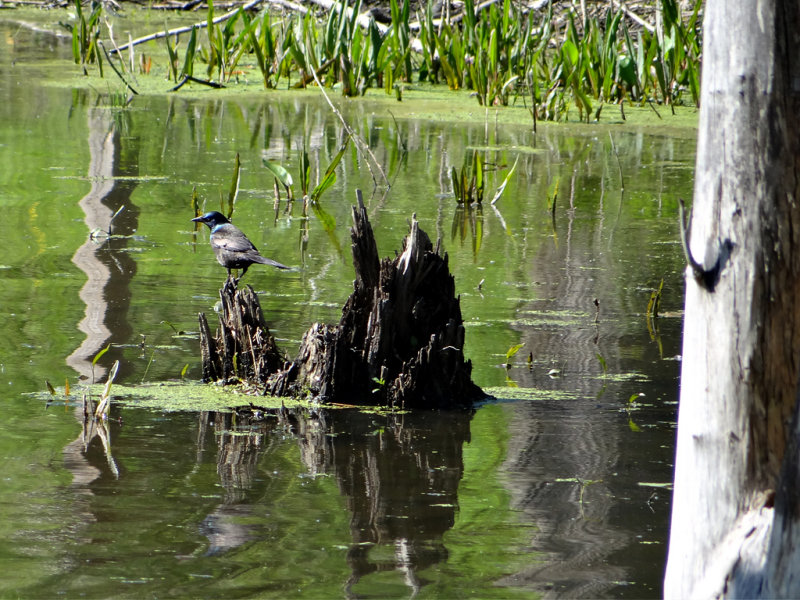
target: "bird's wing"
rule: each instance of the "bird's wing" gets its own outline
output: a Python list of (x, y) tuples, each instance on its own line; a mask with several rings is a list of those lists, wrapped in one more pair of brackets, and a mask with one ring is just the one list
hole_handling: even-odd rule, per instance
[(238, 232), (227, 232), (220, 234), (213, 235), (210, 240), (212, 248), (217, 249), (226, 250), (231, 252), (244, 253), (257, 250), (250, 240), (244, 234)]

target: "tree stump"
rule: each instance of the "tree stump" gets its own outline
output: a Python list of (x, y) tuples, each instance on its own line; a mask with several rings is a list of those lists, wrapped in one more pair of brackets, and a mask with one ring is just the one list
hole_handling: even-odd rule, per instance
[(203, 376), (204, 381), (222, 381), (226, 383), (240, 380), (250, 383), (262, 385), (266, 383), (270, 375), (280, 370), (285, 362), (266, 324), (257, 296), (249, 285), (244, 289), (239, 290), (230, 275), (219, 293), (223, 309), (218, 315), (219, 327), (216, 337), (211, 336), (210, 329), (204, 313), (199, 314)]
[[(227, 379), (232, 371), (229, 364), (236, 363), (236, 376), (263, 386), (265, 393), (281, 396), (310, 396), (322, 402), (403, 407), (445, 408), (469, 406), (486, 395), (471, 381), (471, 363), (463, 358), (464, 327), (453, 278), (449, 271), (447, 255), (441, 252), (439, 242), (435, 248), (414, 217), (401, 254), (393, 259), (379, 260), (374, 236), (359, 192), (358, 206), (353, 209), (352, 247), (355, 272), (354, 291), (346, 301), (339, 324), (335, 326), (316, 323), (304, 334), (297, 357), (285, 366), (265, 324), (255, 297), (229, 291), (230, 279), (220, 296), (233, 299), (229, 306), (223, 297), (224, 309), (217, 338), (212, 342), (201, 314), (204, 380)], [(238, 354), (247, 354), (247, 359), (232, 360)], [(258, 335), (259, 339), (247, 341), (251, 335)], [(242, 316), (238, 321), (226, 315)], [(262, 359), (260, 351), (268, 353)], [(249, 303), (240, 307), (237, 302)]]

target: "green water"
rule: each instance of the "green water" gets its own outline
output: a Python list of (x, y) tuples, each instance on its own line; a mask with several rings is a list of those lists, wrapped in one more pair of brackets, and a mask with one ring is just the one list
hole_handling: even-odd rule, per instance
[[(427, 118), (432, 105), (407, 98), (399, 109), (378, 100), (340, 103), (343, 115), (366, 140), (393, 185), (375, 185), (365, 158), (351, 145), (321, 205), (337, 222), (330, 234), (315, 216), (305, 221), (300, 204), (274, 206), (273, 181), (261, 159), (282, 163), (297, 176), (298, 146), (306, 136), (315, 181), (339, 148), (344, 128), (322, 99), (310, 94), (260, 93), (221, 98), (211, 91), (138, 97), (122, 109), (114, 88), (63, 86), (75, 73), (65, 43), (0, 21), (5, 44), (0, 53), (0, 193), (4, 238), (0, 258), (0, 386), (2, 393), (0, 520), (0, 595), (26, 597), (430, 597), (528, 597), (541, 593), (576, 596), (658, 597), (665, 553), (671, 474), (682, 304), (682, 256), (677, 239), (677, 198), (691, 198), (695, 143), (692, 129), (622, 125), (528, 126)], [(286, 273), (256, 265), (247, 273), (280, 346), (291, 355), (312, 321), (336, 322), (352, 284), (348, 229), (357, 187), (363, 190), (382, 256), (399, 250), (413, 212), (432, 238), (442, 238), (461, 299), (475, 381), (500, 397), (469, 414), (365, 415), (343, 411), (308, 414), (293, 422), (245, 422), (227, 415), (115, 406), (109, 425), (110, 448), (97, 436), (84, 446), (78, 393), (65, 402), (62, 387), (102, 378), (116, 359), (125, 385), (172, 380), (201, 378), (196, 313), (211, 313), (225, 273), (212, 257), (206, 230), (192, 229), (192, 188), (206, 209), (216, 209), (229, 189), (235, 154), (243, 165), (234, 219), (265, 255), (298, 268)], [(476, 149), (496, 168), (487, 176), (490, 196), (516, 160), (516, 171), (499, 202), (468, 213), (455, 207), (449, 173)], [(664, 295), (656, 332), (649, 331), (645, 312), (650, 293), (664, 278)], [(44, 406), (45, 379), (61, 389), (54, 402)], [(503, 367), (509, 347), (523, 343), (508, 370)], [(93, 366), (92, 359), (111, 342), (111, 349)]]

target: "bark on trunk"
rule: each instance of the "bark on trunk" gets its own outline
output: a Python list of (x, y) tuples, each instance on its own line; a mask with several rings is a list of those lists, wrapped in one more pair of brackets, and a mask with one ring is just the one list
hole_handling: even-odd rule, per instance
[[(800, 581), (791, 577), (800, 565), (796, 559), (779, 574), (775, 567), (786, 549), (776, 538), (783, 529), (798, 522), (797, 450), (786, 454), (788, 428), (797, 404), (800, 345), (800, 168), (800, 20), (797, 0), (709, 0), (706, 7), (702, 100), (690, 248), (693, 268), (688, 270), (674, 497), (665, 591), (666, 598), (743, 596), (766, 597), (779, 593), (800, 598)], [(789, 520), (776, 519), (773, 530), (773, 499)]]
[(359, 195), (359, 206), (353, 209), (352, 247), (356, 278), (353, 292), (345, 304), (338, 326), (315, 324), (304, 334), (298, 356), (290, 363), (284, 364), (264, 322), (254, 294), (244, 295), (229, 282), (221, 292), (224, 309), (217, 338), (212, 340), (204, 315), (200, 316), (204, 380), (227, 379), (233, 376), (264, 386), (265, 392), (276, 395), (312, 396), (320, 401), (405, 407), (440, 408), (469, 405), (486, 396), (471, 380), (471, 363), (463, 358), (464, 327), (453, 278), (449, 272), (447, 255), (434, 246), (414, 217), (401, 254), (394, 259), (379, 260), (373, 233)]

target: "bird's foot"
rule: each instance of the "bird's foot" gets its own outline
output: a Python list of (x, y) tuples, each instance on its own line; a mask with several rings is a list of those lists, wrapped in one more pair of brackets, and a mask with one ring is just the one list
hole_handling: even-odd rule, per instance
[(225, 282), (223, 287), (226, 288), (230, 288), (234, 290), (238, 289), (238, 281), (239, 279), (234, 277), (230, 274), (229, 274)]

